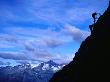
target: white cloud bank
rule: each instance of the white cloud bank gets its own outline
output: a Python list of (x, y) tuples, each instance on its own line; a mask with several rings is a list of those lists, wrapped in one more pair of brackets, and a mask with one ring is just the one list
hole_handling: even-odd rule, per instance
[[(31, 60), (33, 61), (38, 60), (42, 60), (46, 61), (52, 59), (59, 61), (63, 61), (64, 57), (63, 58), (61, 53), (60, 55), (62, 56), (55, 56), (57, 55), (55, 51), (55, 53), (51, 52), (50, 48), (53, 49), (53, 48), (57, 48), (62, 45), (67, 44), (73, 41), (73, 42), (75, 41), (79, 43), (85, 39), (89, 34), (89, 32), (81, 30), (71, 25), (67, 24), (59, 31), (56, 31), (52, 29), (45, 29), (31, 28), (11, 27), (13, 28), (9, 27), (3, 29), (7, 34), (2, 33), (0, 36), (0, 53), (0, 57), (7, 59), (22, 60)], [(8, 49), (4, 51), (1, 50), (1, 49)], [(4, 47), (3, 44), (3, 43), (5, 43)], [(66, 60), (68, 61), (70, 58)], [(16, 48), (16, 50), (13, 49)]]

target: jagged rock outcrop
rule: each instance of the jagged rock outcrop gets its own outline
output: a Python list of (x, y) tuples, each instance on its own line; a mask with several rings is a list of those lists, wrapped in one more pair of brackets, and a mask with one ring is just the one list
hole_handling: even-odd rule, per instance
[(72, 62), (71, 62), (67, 65), (61, 70), (54, 74), (54, 75), (49, 82), (107, 82), (105, 81), (110, 82), (110, 3), (109, 1), (109, 6), (106, 11), (105, 11), (103, 15), (101, 15), (97, 21), (94, 26), (94, 28), (90, 36), (89, 36), (84, 40), (86, 41), (83, 41), (78, 51), (76, 52), (75, 57), (74, 57)]

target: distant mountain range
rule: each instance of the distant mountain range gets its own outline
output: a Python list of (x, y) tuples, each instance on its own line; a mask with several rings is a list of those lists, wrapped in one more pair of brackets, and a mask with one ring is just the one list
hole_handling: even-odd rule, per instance
[(0, 82), (48, 82), (51, 77), (52, 77), (54, 73), (61, 69), (64, 65), (65, 64), (58, 64), (54, 62), (51, 60), (50, 61), (41, 63), (37, 66), (33, 68), (32, 68), (30, 64), (16, 65), (18, 66), (11, 67), (13, 66), (0, 67)]

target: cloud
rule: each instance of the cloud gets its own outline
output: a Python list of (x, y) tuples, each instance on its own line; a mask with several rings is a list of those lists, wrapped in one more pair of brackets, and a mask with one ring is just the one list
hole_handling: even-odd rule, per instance
[[(60, 47), (60, 46), (69, 44), (74, 41), (79, 43), (83, 41), (90, 33), (86, 31), (80, 29), (74, 26), (70, 25), (70, 23), (75, 24), (79, 24), (83, 23), (89, 19), (91, 19), (91, 13), (95, 11), (102, 12), (107, 5), (105, 3), (109, 0), (102, 0), (104, 1), (96, 0), (90, 0), (92, 1), (84, 0), (52, 0), (10, 0), (12, 1), (6, 0), (0, 0), (0, 11), (1, 9), (0, 16), (0, 25), (1, 23), (0, 30), (0, 57), (6, 59), (21, 60), (26, 61), (30, 60), (32, 61), (41, 60), (46, 61), (50, 59), (53, 59), (60, 62), (64, 61), (68, 61), (72, 58), (70, 57), (64, 57), (56, 55), (56, 53), (59, 49), (61, 51), (59, 52), (64, 52), (58, 48)], [(40, 23), (42, 25), (37, 25)], [(42, 29), (42, 26), (43, 28), (46, 27), (44, 28), (46, 29)], [(47, 26), (45, 27), (45, 23)], [(54, 51), (56, 48), (56, 52)], [(64, 28), (62, 27), (63, 25), (64, 27)], [(55, 29), (52, 28), (55, 27)], [(60, 31), (55, 31), (58, 30)]]
[(0, 61), (0, 65), (10, 65), (11, 63), (10, 62), (6, 62)]
[[(31, 28), (16, 27), (8, 27), (3, 29), (4, 31), (4, 32), (8, 33), (5, 37), (5, 34), (2, 34), (2, 39), (1, 37), (2, 41), (4, 38), (6, 42), (6, 39), (9, 43), (9, 41), (13, 42), (12, 41), (16, 43), (20, 43), (21, 44), (22, 42), (22, 45), (31, 46), (29, 45), (39, 46), (54, 47), (56, 47), (64, 43), (65, 42), (69, 41), (70, 40), (69, 37), (67, 37), (60, 31), (56, 31), (50, 28), (44, 29), (37, 28), (33, 28), (29, 27)], [(66, 39), (64, 38), (68, 38), (69, 39)]]
[[(9, 34), (2, 33), (0, 36), (1, 42), (0, 40), (1, 46), (0, 44), (1, 48), (3, 46), (2, 43), (4, 44), (4, 43), (9, 46), (10, 44), (14, 46), (14, 45), (17, 46), (17, 43), (20, 47), (24, 47), (23, 46), (28, 49), (29, 49), (29, 45), (30, 46), (30, 50), (31, 49), (36, 46), (36, 47), (39, 46), (52, 47), (56, 47), (61, 44), (62, 41), (58, 40), (60, 39), (56, 39), (57, 36), (61, 34), (56, 32), (55, 32), (49, 29), (46, 29), (46, 30), (35, 28), (37, 29), (32, 28), (28, 29), (29, 28), (13, 27), (14, 28), (6, 27), (8, 28), (4, 28), (4, 32), (8, 33)], [(54, 40), (53, 38), (54, 36)]]
[(54, 60), (55, 62), (60, 64), (65, 63), (66, 64), (70, 62), (70, 60), (71, 62), (74, 56), (74, 54), (71, 54), (70, 56), (70, 54), (63, 56), (60, 54), (56, 54), (55, 57), (52, 58), (53, 62)]
[(52, 56), (48, 50), (40, 49), (33, 51), (32, 52), (27, 50), (25, 50), (21, 52), (10, 52), (4, 51), (6, 52), (0, 52), (0, 58), (7, 59), (18, 60), (22, 60), (27, 61), (25, 60), (32, 61), (44, 61), (49, 60), (53, 57)]
[(76, 28), (76, 27), (69, 24), (66, 24), (64, 27), (63, 32), (69, 35), (73, 38), (74, 41), (78, 42), (82, 42), (86, 37), (90, 35), (90, 32), (82, 30), (78, 28)]
[(29, 64), (29, 60), (25, 61), (27, 60), (18, 60), (15, 62), (22, 64)]
[[(0, 56), (3, 58), (8, 59), (21, 60), (46, 60), (52, 58), (54, 59), (53, 55), (57, 55), (55, 53), (50, 50), (51, 48), (54, 52), (54, 49), (59, 49), (55, 51), (61, 50), (59, 48), (60, 46), (69, 44), (74, 41), (77, 42), (81, 43), (90, 33), (86, 31), (80, 29), (74, 26), (70, 25), (70, 23), (73, 23), (73, 25), (77, 23), (79, 24), (84, 22), (91, 18), (91, 16), (90, 16), (92, 12), (100, 10), (99, 12), (103, 10), (106, 7), (104, 3), (106, 3), (107, 0), (99, 1), (101, 0), (94, 0), (90, 1), (86, 0), (76, 0), (78, 1), (72, 0), (53, 0), (55, 1), (47, 0), (18, 0), (10, 0), (12, 1), (4, 0), (0, 0), (0, 11), (1, 9), (0, 18), (1, 25), (0, 30), (1, 30), (0, 37)], [(50, 26), (43, 27), (47, 28), (45, 30), (41, 28), (45, 24)], [(59, 31), (54, 30), (53, 27), (58, 28)], [(18, 52), (17, 54), (15, 53), (9, 53), (12, 52)], [(41, 26), (36, 24), (39, 24), (40, 22)], [(4, 53), (5, 51), (5, 55), (3, 55)], [(62, 27), (63, 25), (64, 27), (64, 28)], [(56, 59), (58, 58), (57, 56)], [(32, 28), (31, 26), (32, 24)]]
[(63, 42), (62, 41), (58, 41), (56, 38), (56, 40), (54, 39), (48, 40), (50, 39), (45, 39), (42, 41), (44, 41), (46, 45), (52, 48), (58, 47), (59, 46), (63, 44)]
[(0, 61), (0, 65), (4, 65), (4, 62)]
[(11, 63), (10, 62), (6, 62), (6, 65), (10, 65)]
[(0, 67), (3, 66), (7, 66), (11, 65), (11, 62), (7, 62), (7, 59), (6, 61), (2, 58), (0, 56)]
[(31, 54), (35, 54), (35, 57), (38, 58), (44, 58), (45, 59), (53, 57), (52, 56), (51, 54), (48, 50), (41, 48), (42, 49), (38, 48), (40, 49), (34, 50), (36, 51)]
[(0, 33), (0, 41), (4, 41), (3, 40), (10, 42), (17, 42), (16, 37), (5, 33), (4, 35), (4, 33)]
[[(1, 4), (0, 9), (1, 9), (0, 18), (1, 22), (5, 23), (4, 24), (10, 21), (11, 21), (11, 23), (16, 21), (17, 22), (29, 22), (31, 23), (36, 21), (37, 22), (42, 21), (50, 24), (54, 24), (65, 23), (79, 21), (79, 22), (84, 21), (88, 19), (90, 19), (90, 17), (91, 13), (97, 11), (99, 12), (103, 10), (105, 9), (103, 8), (106, 8), (108, 0), (102, 0), (104, 1), (96, 0), (98, 1), (94, 0), (90, 1), (86, 0), (80, 1), (82, 0), (76, 0), (78, 1), (72, 0), (67, 0), (69, 1), (63, 0), (59, 0), (61, 1), (57, 0), (53, 1), (49, 0), (27, 0), (29, 1), (25, 0), (21, 1), (21, 0), (19, 1), (15, 0), (11, 0), (10, 2), (7, 0), (2, 1), (4, 0), (0, 1)], [(99, 11), (97, 10), (101, 10)]]
[[(61, 39), (56, 38), (60, 35), (61, 37), (61, 33), (53, 31), (52, 29), (45, 29), (31, 28), (13, 27), (12, 28), (8, 27), (3, 29), (4, 33), (3, 32), (0, 36), (1, 41), (0, 42), (0, 57), (1, 57), (5, 59), (22, 60), (48, 60), (53, 57), (52, 56), (51, 51), (50, 52), (49, 48), (56, 48), (61, 45), (62, 45), (63, 42), (61, 40), (63, 39), (59, 38)], [(14, 53), (11, 53), (12, 52)]]
[[(14, 27), (6, 27), (3, 29), (1, 29), (5, 32), (1, 34), (0, 37), (1, 41), (0, 42), (0, 51), (1, 49), (0, 57), (7, 59), (20, 60), (30, 60), (34, 61), (38, 60), (42, 60), (46, 61), (51, 59), (55, 59), (62, 60), (60, 59), (62, 58), (58, 59), (58, 57), (54, 57), (57, 55), (49, 49), (56, 49), (61, 46), (67, 44), (68, 44), (73, 41), (80, 42), (86, 38), (89, 34), (89, 32), (82, 30), (79, 29), (75, 27), (70, 25), (71, 24), (66, 24), (65, 26), (58, 31), (56, 31), (50, 28), (44, 29), (36, 28), (32, 28)], [(8, 50), (3, 51), (1, 50), (3, 48)], [(5, 45), (1, 45), (4, 44), (5, 42)], [(58, 51), (57, 49), (56, 52)], [(15, 49), (17, 50), (14, 50)], [(11, 53), (12, 52), (14, 53)], [(18, 53), (15, 53), (16, 52)]]
[(9, 53), (0, 53), (0, 57), (6, 59), (7, 59), (20, 60), (27, 60), (28, 58), (27, 57), (20, 54), (17, 54), (13, 53), (15, 54)]
[(32, 64), (30, 65), (34, 64), (32, 65), (37, 65), (42, 62), (45, 62), (43, 61), (35, 61), (23, 60), (16, 60), (16, 63), (23, 64)]
[[(22, 64), (26, 64), (30, 63), (31, 64), (36, 64), (34, 63), (38, 64), (36, 63), (41, 62), (52, 60), (53, 60), (58, 63), (64, 63), (65, 61), (65, 63), (70, 61), (71, 60), (69, 56), (68, 57), (64, 57), (59, 54), (60, 55), (56, 54), (55, 54), (52, 56), (53, 55), (48, 53), (50, 52), (44, 51), (43, 50), (41, 51), (33, 52), (32, 54), (30, 53), (21, 54), (9, 53), (0, 53), (0, 58), (6, 59), (10, 59), (14, 60), (18, 63)], [(9, 65), (11, 64), (7, 62), (7, 63), (0, 62), (0, 64), (5, 65)], [(30, 57), (28, 56), (31, 55)]]

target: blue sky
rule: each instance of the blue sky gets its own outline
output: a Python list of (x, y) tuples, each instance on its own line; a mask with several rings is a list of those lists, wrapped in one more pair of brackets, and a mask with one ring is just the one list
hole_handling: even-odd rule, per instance
[(108, 3), (109, 0), (0, 0), (0, 60), (1, 62), (6, 64), (7, 62), (5, 61), (11, 62), (15, 62), (24, 61), (28, 62), (29, 61), (34, 62), (38, 60), (43, 61), (47, 61), (51, 59), (57, 62), (67, 62), (73, 59), (75, 53), (78, 49), (81, 43), (86, 37), (90, 35), (90, 33), (88, 27), (92, 22), (93, 21), (91, 15), (94, 12), (103, 13), (107, 7)]

